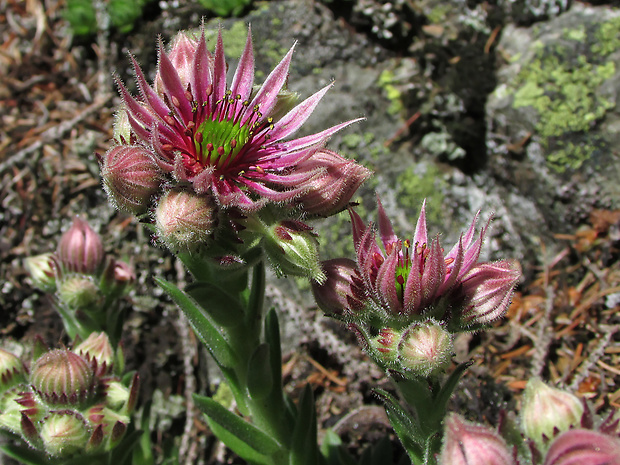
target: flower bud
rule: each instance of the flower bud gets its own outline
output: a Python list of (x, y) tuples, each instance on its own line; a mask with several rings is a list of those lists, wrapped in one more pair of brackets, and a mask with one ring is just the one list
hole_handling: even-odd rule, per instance
[(449, 364), (453, 354), (453, 347), (451, 334), (435, 321), (430, 320), (424, 323), (414, 323), (405, 330), (398, 345), (398, 359), (400, 364), (403, 369), (421, 377), (429, 377), (443, 372)]
[(88, 309), (92, 307), (98, 302), (101, 297), (99, 289), (90, 277), (77, 275), (70, 276), (63, 280), (60, 285), (58, 291), (58, 299), (74, 310), (81, 309)]
[(521, 409), (521, 419), (522, 429), (525, 436), (531, 439), (543, 450), (550, 440), (559, 432), (567, 431), (570, 427), (579, 425), (584, 411), (583, 403), (575, 396), (568, 392), (548, 386), (538, 378), (532, 378), (527, 383), (523, 398), (523, 403)]
[(312, 282), (312, 291), (317, 304), (326, 314), (333, 316), (344, 316), (348, 314), (356, 312), (363, 308), (365, 299), (362, 282), (358, 275), (356, 263), (352, 260), (344, 258), (338, 258), (322, 262), (322, 267), (326, 277), (325, 282), (321, 284), (315, 281)]
[(273, 109), (269, 112), (269, 116), (275, 123), (279, 120), (291, 110), (296, 106), (299, 100), (299, 93), (291, 91), (285, 88), (281, 88), (277, 95), (276, 100)]
[(620, 440), (616, 437), (609, 436), (597, 431), (586, 430), (582, 429), (572, 429), (559, 435), (551, 444), (544, 461), (544, 465), (620, 465)]
[(301, 187), (305, 186), (307, 190), (298, 200), (306, 214), (327, 217), (335, 214), (345, 209), (349, 204), (353, 196), (362, 183), (371, 176), (372, 172), (366, 168), (352, 160), (345, 159), (336, 153), (328, 150), (320, 150), (311, 157), (301, 163), (296, 167), (296, 171), (305, 172), (317, 171), (317, 175), (302, 183)]
[[(181, 31), (176, 34), (172, 40), (170, 51), (167, 55), (179, 77), (183, 89), (186, 89), (194, 73), (194, 57), (199, 42), (189, 37), (187, 31)], [(158, 68), (154, 83), (154, 87), (157, 93), (161, 96), (165, 93), (167, 93), (161, 77), (161, 69)], [(159, 53), (164, 53), (162, 49)]]
[(394, 367), (397, 363), (399, 342), (401, 342), (402, 334), (392, 328), (387, 327), (380, 330), (377, 335), (369, 340), (368, 349), (374, 356), (375, 359), (381, 367), (385, 369)]
[(133, 267), (122, 261), (114, 259), (111, 259), (108, 263), (101, 277), (100, 286), (102, 293), (110, 297), (118, 298), (125, 294), (133, 285), (136, 279)]
[(515, 461), (504, 440), (494, 431), (489, 428), (469, 422), (457, 414), (450, 414), (445, 421), (444, 441), (438, 464), (444, 465), (515, 465)]
[(305, 276), (321, 284), (325, 282), (326, 276), (321, 267), (318, 257), (318, 243), (310, 227), (299, 221), (285, 220), (270, 227), (264, 237), (264, 248), (277, 274), (282, 275)]
[(62, 265), (66, 270), (79, 273), (90, 274), (96, 274), (100, 267), (103, 261), (104, 253), (102, 241), (99, 235), (91, 228), (87, 222), (79, 217), (75, 217), (72, 226), (62, 236), (59, 243), (57, 251), (57, 255)]
[(69, 350), (57, 349), (49, 352), (35, 361), (32, 367), (30, 380), (33, 388), (48, 405), (81, 405), (93, 396), (95, 391), (95, 375), (89, 363), (83, 358)]
[(156, 208), (155, 217), (157, 232), (161, 240), (172, 250), (188, 251), (196, 248), (201, 244), (207, 243), (216, 224), (216, 218), (217, 209), (210, 195), (199, 195), (183, 189), (174, 189), (167, 192), (160, 200)]
[(484, 325), (502, 317), (509, 307), (513, 291), (521, 276), (520, 269), (517, 262), (505, 260), (492, 263), (482, 263), (475, 266), (463, 277), (461, 292), (464, 299), (464, 306), (458, 318), (463, 329)]
[(88, 338), (75, 347), (71, 350), (90, 363), (94, 371), (97, 376), (103, 376), (111, 372), (114, 360), (114, 352), (106, 332), (92, 332)]
[(56, 278), (58, 266), (53, 254), (48, 253), (35, 256), (29, 257), (24, 260), (24, 264), (31, 278), (34, 285), (38, 288), (46, 292), (54, 292), (56, 289)]
[(101, 159), (101, 173), (104, 188), (111, 202), (117, 209), (136, 215), (144, 214), (149, 208), (151, 197), (159, 191), (162, 179), (161, 171), (147, 149), (141, 146), (119, 145), (108, 150)]
[(83, 449), (86, 445), (90, 437), (89, 428), (85, 421), (79, 413), (75, 413), (67, 410), (51, 412), (41, 423), (39, 434), (42, 441), (44, 450), (52, 457), (67, 457)]
[(25, 367), (19, 358), (10, 352), (0, 349), (0, 395), (16, 385), (25, 382)]

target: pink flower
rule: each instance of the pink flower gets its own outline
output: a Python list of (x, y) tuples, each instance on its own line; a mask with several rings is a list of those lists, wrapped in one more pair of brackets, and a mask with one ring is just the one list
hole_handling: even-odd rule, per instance
[(505, 442), (498, 433), (484, 426), (478, 425), (467, 421), (457, 414), (450, 414), (445, 423), (445, 434), (443, 448), (438, 463), (442, 465), (514, 465), (515, 461)]
[(101, 238), (90, 226), (86, 221), (76, 216), (71, 227), (62, 235), (57, 248), (57, 257), (63, 267), (68, 271), (87, 274), (95, 274), (100, 268), (103, 262), (104, 256), (103, 244)]
[(563, 433), (553, 441), (547, 453), (544, 461), (544, 465), (620, 465), (620, 440), (616, 437), (614, 437), (595, 431), (580, 429), (573, 429)]
[(177, 182), (191, 184), (197, 194), (211, 193), (220, 207), (237, 207), (244, 211), (254, 211), (269, 202), (290, 202), (309, 188), (303, 183), (316, 176), (316, 172), (296, 169), (299, 164), (313, 157), (331, 135), (354, 121), (348, 121), (318, 133), (295, 139), (289, 139), (305, 122), (331, 85), (325, 87), (290, 110), (279, 119), (273, 118), (279, 114), (278, 96), (286, 85), (293, 47), (266, 79), (258, 91), (254, 91), (254, 56), (250, 32), (231, 84), (226, 81), (227, 67), (220, 30), (214, 54), (208, 52), (203, 29), (197, 39), (181, 33), (174, 41), (170, 53), (165, 53), (160, 42), (158, 71), (153, 88), (149, 86), (138, 64), (133, 61), (141, 98), (132, 97), (120, 81), (119, 89), (135, 141), (152, 151), (161, 170), (172, 175)]
[(397, 238), (382, 206), (379, 201), (378, 210), (379, 217), (378, 226), (383, 249), (377, 244), (375, 230), (372, 224), (365, 226), (360, 217), (354, 211), (350, 210), (353, 228), (353, 236), (359, 271), (369, 295), (388, 315), (399, 316), (406, 318), (422, 314), (441, 297), (458, 287), (466, 275), (475, 265), (478, 259), (486, 226), (474, 241), (475, 224), (478, 217), (477, 214), (468, 231), (460, 238), (458, 243), (445, 256), (438, 237), (432, 240), (428, 239), (424, 204), (423, 204), (412, 241)]

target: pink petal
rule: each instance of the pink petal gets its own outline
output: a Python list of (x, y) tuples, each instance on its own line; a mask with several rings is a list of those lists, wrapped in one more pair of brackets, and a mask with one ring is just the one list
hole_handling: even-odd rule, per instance
[(419, 217), (417, 222), (414, 236), (413, 241), (413, 246), (419, 245), (421, 246), (428, 243), (427, 234), (427, 230), (425, 210), (426, 198), (422, 205)]
[(174, 66), (164, 51), (163, 43), (160, 38), (159, 47), (159, 75), (170, 98), (172, 103), (174, 100), (173, 108), (179, 111), (182, 118), (183, 125), (192, 119), (192, 109), (191, 104), (187, 99), (185, 95), (185, 91)]
[(385, 249), (387, 253), (390, 253), (390, 249), (391, 245), (398, 241), (398, 239), (394, 232), (390, 221), (377, 194), (378, 214), (378, 225), (381, 239)]
[[(315, 134), (309, 135), (304, 137), (280, 143), (284, 151), (297, 151), (311, 146), (325, 143), (329, 137), (344, 128), (356, 122), (363, 120), (365, 118), (357, 118), (337, 125)], [(279, 142), (274, 140), (274, 144)]]
[(238, 95), (241, 97), (241, 101), (245, 101), (249, 99), (251, 93), (254, 80), (254, 59), (252, 41), (251, 30), (249, 27), (248, 30), (246, 44), (240, 59), (232, 81), (231, 88), (232, 96), (235, 97)]
[(213, 83), (213, 101), (217, 102), (224, 98), (226, 93), (226, 66), (221, 27), (218, 34), (215, 52), (215, 57)]
[(296, 106), (274, 125), (274, 129), (270, 133), (272, 138), (279, 140), (284, 139), (299, 129), (312, 113), (322, 98), (332, 85), (331, 83)]

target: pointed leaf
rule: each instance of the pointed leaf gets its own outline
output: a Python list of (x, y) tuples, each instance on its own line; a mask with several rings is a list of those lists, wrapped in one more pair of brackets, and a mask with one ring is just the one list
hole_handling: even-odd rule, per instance
[(273, 380), (270, 363), (270, 346), (264, 342), (258, 346), (252, 354), (248, 363), (247, 382), (248, 391), (252, 399), (267, 397), (271, 392), (273, 384)]
[(186, 292), (203, 308), (208, 308), (210, 318), (216, 323), (224, 327), (231, 327), (239, 325), (243, 321), (244, 315), (244, 309), (238, 298), (220, 287), (214, 284), (207, 282), (195, 282), (190, 284), (186, 288)]
[(316, 465), (318, 458), (317, 435), (316, 412), (313, 393), (309, 384), (306, 384), (305, 388), (299, 401), (299, 408), (293, 435), (293, 443), (291, 448), (290, 465)]
[(228, 368), (233, 367), (236, 362), (235, 357), (229, 345), (222, 335), (202, 308), (200, 308), (192, 298), (178, 288), (173, 284), (160, 278), (155, 278), (157, 283), (172, 299), (184, 313), (193, 329), (201, 341), (210, 352), (218, 364)]
[(205, 396), (193, 395), (194, 399), (199, 409), (206, 415), (209, 425), (215, 434), (232, 450), (241, 457), (249, 461), (261, 463), (270, 463), (268, 457), (280, 451), (283, 447), (277, 441), (243, 419), (231, 412), (214, 400)]

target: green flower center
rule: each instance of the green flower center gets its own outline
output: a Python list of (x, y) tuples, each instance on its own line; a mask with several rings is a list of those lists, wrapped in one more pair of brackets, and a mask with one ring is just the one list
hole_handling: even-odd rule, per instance
[(194, 137), (197, 152), (201, 157), (200, 163), (204, 166), (210, 165), (221, 169), (225, 168), (233, 162), (243, 147), (250, 139), (252, 135), (250, 125), (241, 125), (237, 122), (229, 121), (218, 121), (206, 120), (199, 125)]

